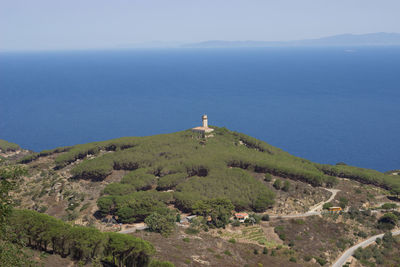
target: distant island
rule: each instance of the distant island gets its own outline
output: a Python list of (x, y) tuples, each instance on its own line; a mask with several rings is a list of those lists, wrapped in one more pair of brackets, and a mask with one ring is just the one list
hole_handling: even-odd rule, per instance
[(337, 35), (315, 39), (311, 39), (287, 41), (255, 41), (251, 40), (241, 41), (235, 41), (213, 40), (195, 43), (185, 44), (181, 47), (194, 48), (224, 48), (233, 47), (231, 48), (240, 47), (287, 47), (310, 46), (400, 46), (400, 33), (389, 33), (379, 32), (381, 33), (359, 34), (361, 35), (353, 34), (345, 34)]

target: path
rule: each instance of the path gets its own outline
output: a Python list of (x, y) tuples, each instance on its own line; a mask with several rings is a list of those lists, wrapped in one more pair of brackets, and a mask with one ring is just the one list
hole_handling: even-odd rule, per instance
[[(380, 234), (371, 237), (368, 239), (350, 248), (344, 252), (343, 253), (341, 257), (331, 266), (334, 267), (341, 267), (345, 264), (349, 257), (351, 257), (356, 250), (360, 247), (364, 248), (376, 241), (377, 238), (382, 238), (384, 234)], [(400, 230), (399, 230), (391, 232), (394, 235), (398, 235), (400, 234)]]
[(136, 232), (138, 230), (143, 230), (148, 228), (149, 227), (145, 224), (143, 223), (139, 223), (141, 224), (138, 224), (132, 227), (128, 228), (125, 229), (118, 232), (118, 233), (127, 234)]
[(332, 201), (336, 196), (336, 194), (341, 190), (337, 189), (331, 189), (323, 188), (326, 190), (332, 193), (331, 197), (328, 200), (321, 202), (313, 207), (314, 208), (311, 208), (309, 212), (322, 211), (323, 207), (323, 205)]
[(322, 188), (324, 189), (332, 193), (332, 194), (328, 200), (324, 201), (321, 202), (313, 206), (308, 212), (300, 214), (279, 215), (270, 215), (270, 218), (295, 218), (312, 216), (321, 214), (323, 209), (323, 205), (332, 201), (336, 196), (336, 194), (341, 190), (337, 189), (332, 189)]

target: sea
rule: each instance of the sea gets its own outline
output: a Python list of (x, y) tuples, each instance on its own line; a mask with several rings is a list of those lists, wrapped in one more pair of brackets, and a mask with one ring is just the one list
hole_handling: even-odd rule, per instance
[(201, 125), (201, 115), (207, 114), (211, 125), (220, 126), (255, 137), (297, 156), (321, 163), (334, 164), (341, 161), (351, 165), (385, 171), (400, 168), (400, 47), (305, 47), (299, 48), (220, 48), (150, 49), (89, 51), (25, 52), (0, 52), (0, 138), (17, 143), (24, 148), (35, 151), (126, 136), (143, 136), (175, 132)]

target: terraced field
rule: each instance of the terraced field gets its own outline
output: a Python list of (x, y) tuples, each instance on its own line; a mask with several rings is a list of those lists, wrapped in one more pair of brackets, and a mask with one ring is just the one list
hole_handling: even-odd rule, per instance
[(279, 244), (273, 240), (267, 240), (266, 235), (263, 230), (259, 225), (255, 225), (253, 226), (249, 226), (242, 229), (234, 232), (224, 231), (221, 235), (222, 238), (229, 239), (234, 239), (238, 241), (239, 242), (249, 243), (253, 243), (264, 246), (268, 248), (274, 248), (280, 245), (281, 244)]

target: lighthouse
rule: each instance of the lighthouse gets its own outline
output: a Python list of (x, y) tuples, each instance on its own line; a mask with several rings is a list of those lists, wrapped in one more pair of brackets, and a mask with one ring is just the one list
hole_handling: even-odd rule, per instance
[(201, 133), (205, 135), (206, 133), (210, 133), (214, 131), (215, 130), (209, 127), (208, 126), (208, 117), (205, 113), (202, 117), (202, 126), (197, 127), (193, 128), (192, 127), (192, 131)]
[(208, 119), (207, 115), (203, 115), (202, 118), (203, 129), (204, 128), (208, 128)]

